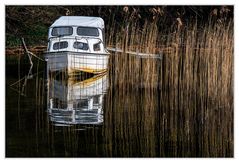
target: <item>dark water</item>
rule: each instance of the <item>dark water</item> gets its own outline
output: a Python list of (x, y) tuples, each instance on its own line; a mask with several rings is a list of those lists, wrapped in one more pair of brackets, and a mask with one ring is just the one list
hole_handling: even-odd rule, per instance
[[(81, 76), (76, 79), (66, 78), (59, 75), (52, 75), (47, 80), (44, 70), (44, 65), (39, 64), (35, 64), (32, 77), (25, 81), (24, 76), (28, 74), (28, 66), (21, 65), (20, 70), (17, 64), (6, 64), (6, 156), (9, 157), (233, 157), (232, 122), (227, 119), (224, 121), (220, 119), (212, 124), (215, 126), (208, 126), (212, 118), (218, 115), (215, 109), (215, 115), (211, 114), (205, 117), (198, 111), (199, 107), (192, 105), (191, 108), (174, 110), (170, 105), (175, 103), (171, 99), (169, 94), (165, 88), (161, 89), (159, 85), (147, 86), (148, 77), (146, 72), (143, 81), (132, 86), (132, 81), (130, 75), (124, 74), (122, 71), (111, 70), (105, 74), (98, 76)], [(115, 60), (116, 70), (119, 62)], [(123, 73), (122, 77), (114, 73)], [(20, 82), (16, 81), (23, 78)], [(138, 78), (136, 73), (135, 78)], [(228, 133), (221, 133), (225, 131)]]

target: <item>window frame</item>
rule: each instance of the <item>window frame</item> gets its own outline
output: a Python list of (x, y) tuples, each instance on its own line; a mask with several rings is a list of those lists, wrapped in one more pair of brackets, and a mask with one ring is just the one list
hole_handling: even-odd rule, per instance
[[(56, 37), (65, 36), (69, 36), (73, 35), (74, 31), (74, 28), (71, 26), (55, 26), (57, 27), (53, 27), (51, 31), (51, 36)], [(57, 28), (70, 28), (71, 30), (71, 34), (57, 35), (53, 35), (53, 30)]]
[[(73, 48), (79, 50), (89, 50), (89, 45), (86, 43), (78, 41), (75, 41), (73, 44)], [(85, 43), (87, 45), (87, 49), (82, 48), (84, 49), (78, 48), (76, 48), (75, 45), (77, 43), (83, 43), (83, 47)]]
[[(78, 26), (76, 29), (76, 34), (79, 36), (86, 36), (99, 37), (100, 35), (99, 29), (96, 27), (92, 27), (82, 26)], [(78, 32), (79, 27), (80, 28), (87, 28), (96, 29), (97, 33), (97, 35), (80, 35)]]
[[(54, 50), (58, 50), (65, 49), (69, 47), (68, 41), (59, 41), (59, 42), (55, 42), (52, 46), (53, 51)], [(60, 44), (61, 43), (62, 43), (65, 42), (67, 43), (67, 46), (63, 48), (60, 48)], [(58, 46), (59, 48), (55, 49), (54, 46), (55, 44), (59, 44)]]

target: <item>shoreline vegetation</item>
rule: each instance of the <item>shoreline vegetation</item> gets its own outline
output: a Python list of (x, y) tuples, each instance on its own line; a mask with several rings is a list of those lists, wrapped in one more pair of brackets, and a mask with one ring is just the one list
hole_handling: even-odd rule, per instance
[(178, 31), (179, 28), (184, 29), (197, 23), (198, 29), (203, 30), (203, 26), (208, 22), (212, 21), (220, 23), (224, 23), (230, 19), (233, 19), (233, 6), (149, 6), (79, 6), (6, 6), (6, 47), (9, 48), (21, 45), (20, 37), (24, 37), (29, 46), (47, 46), (47, 41), (48, 27), (58, 18), (65, 15), (74, 16), (80, 15), (89, 16), (98, 16), (104, 18), (106, 29), (106, 40), (110, 38), (112, 31), (117, 31), (120, 27), (125, 29), (131, 24), (135, 24), (138, 32), (142, 31), (147, 20), (147, 24), (154, 23), (157, 27), (158, 33), (162, 35), (159, 37), (166, 37)]

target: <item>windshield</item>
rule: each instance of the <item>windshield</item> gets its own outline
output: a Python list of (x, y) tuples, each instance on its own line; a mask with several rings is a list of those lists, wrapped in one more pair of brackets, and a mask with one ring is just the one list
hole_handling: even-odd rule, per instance
[(83, 36), (99, 36), (99, 32), (97, 28), (89, 27), (78, 27), (77, 30), (77, 34)]
[(52, 36), (68, 36), (73, 34), (73, 28), (71, 27), (54, 27), (52, 30), (52, 34), (51, 32)]

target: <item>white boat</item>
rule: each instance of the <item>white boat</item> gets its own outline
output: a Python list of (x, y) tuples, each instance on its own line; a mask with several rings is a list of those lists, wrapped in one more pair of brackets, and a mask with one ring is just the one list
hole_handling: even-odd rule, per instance
[(50, 26), (48, 36), (48, 46), (47, 51), (45, 55), (45, 59), (47, 62), (47, 66), (48, 72), (62, 71), (66, 71), (70, 75), (80, 71), (87, 72), (95, 74), (103, 73), (107, 70), (109, 54), (105, 47), (104, 30), (104, 23), (103, 19), (99, 17), (77, 16), (63, 16), (58, 19)]

